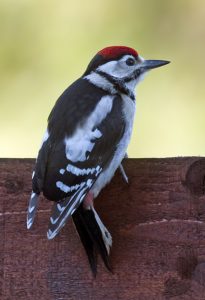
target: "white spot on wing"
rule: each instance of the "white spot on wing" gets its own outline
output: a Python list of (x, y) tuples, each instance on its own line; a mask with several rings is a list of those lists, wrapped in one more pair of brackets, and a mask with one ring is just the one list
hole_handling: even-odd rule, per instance
[(68, 193), (70, 191), (70, 187), (64, 184), (60, 181), (57, 181), (56, 184), (57, 187), (62, 191), (66, 193)]
[(60, 174), (64, 175), (63, 174), (65, 173), (65, 169), (61, 169), (59, 170)]
[(96, 169), (96, 175), (97, 177), (100, 172), (101, 172), (102, 168), (99, 166), (97, 166)]
[(82, 182), (82, 183), (71, 186), (67, 186), (67, 185), (60, 181), (57, 181), (56, 184), (57, 187), (62, 191), (66, 193), (74, 191), (78, 189), (84, 185), (85, 183), (86, 182)]
[(81, 175), (85, 175), (84, 174), (83, 170), (70, 164), (68, 164), (66, 168), (67, 171), (77, 176)]
[(68, 164), (66, 168), (67, 171), (77, 176), (80, 176), (92, 174), (96, 173), (96, 177), (102, 169), (103, 168), (99, 168), (101, 167), (99, 166), (93, 168), (89, 168), (85, 169), (86, 168), (81, 169), (77, 167), (70, 164)]
[(86, 183), (88, 187), (91, 187), (93, 180), (89, 179), (88, 179)]
[[(56, 184), (57, 187), (62, 191), (66, 193), (71, 192), (78, 190), (78, 189), (83, 187), (85, 184), (89, 187), (91, 187), (93, 181), (92, 179), (88, 179), (86, 182), (82, 182), (79, 184), (74, 185), (72, 186), (68, 186), (62, 182), (61, 181), (57, 181)], [(59, 203), (57, 206), (60, 211), (62, 211), (64, 209)]]

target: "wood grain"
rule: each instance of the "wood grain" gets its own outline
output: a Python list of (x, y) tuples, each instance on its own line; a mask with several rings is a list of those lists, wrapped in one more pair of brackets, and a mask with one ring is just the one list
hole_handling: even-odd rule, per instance
[(109, 299), (146, 299), (205, 299), (205, 158), (190, 157), (192, 158), (145, 159), (128, 159), (123, 163), (130, 182), (128, 186), (123, 180), (119, 171), (110, 184), (102, 192), (96, 201), (96, 208), (113, 237), (113, 246), (111, 254), (111, 259), (115, 274), (108, 273), (99, 258), (98, 277), (93, 279), (84, 251), (71, 221), (64, 228), (59, 236), (49, 242), (46, 237), (47, 226), (52, 203), (42, 198), (39, 206), (39, 210), (33, 227), (29, 232), (26, 228), (26, 213), (28, 200), (31, 189), (31, 176), (34, 160), (24, 159), (0, 159), (0, 228), (1, 232), (0, 247), (0, 299), (27, 299), (49, 300), (56, 299)]

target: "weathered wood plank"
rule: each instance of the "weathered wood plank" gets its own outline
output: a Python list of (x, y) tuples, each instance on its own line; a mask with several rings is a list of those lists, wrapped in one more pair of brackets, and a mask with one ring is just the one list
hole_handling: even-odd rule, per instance
[(27, 204), (31, 188), (31, 174), (34, 160), (0, 159), (0, 227), (1, 231), (0, 248), (0, 283), (1, 299), (95, 299), (100, 300), (105, 298), (110, 299), (205, 299), (205, 158), (190, 158), (144, 159), (128, 159), (123, 163), (130, 180), (129, 186), (124, 183), (118, 172), (111, 183), (101, 194), (96, 202), (97, 210), (112, 234), (114, 242), (111, 257), (114, 273), (113, 275), (107, 272), (100, 259), (97, 278), (93, 279), (85, 254), (71, 221), (64, 228), (59, 236), (53, 240), (48, 241), (46, 235), (49, 213), (52, 203), (42, 198), (35, 224), (29, 232), (26, 228), (26, 216)]

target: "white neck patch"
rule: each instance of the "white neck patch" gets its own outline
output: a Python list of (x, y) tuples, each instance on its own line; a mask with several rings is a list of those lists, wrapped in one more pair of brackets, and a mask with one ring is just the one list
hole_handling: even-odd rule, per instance
[(106, 91), (110, 91), (111, 94), (116, 94), (117, 92), (117, 91), (114, 87), (112, 83), (111, 83), (106, 79), (102, 76), (101, 75), (94, 72), (92, 72), (92, 73), (84, 77), (83, 79), (87, 79), (90, 82)]

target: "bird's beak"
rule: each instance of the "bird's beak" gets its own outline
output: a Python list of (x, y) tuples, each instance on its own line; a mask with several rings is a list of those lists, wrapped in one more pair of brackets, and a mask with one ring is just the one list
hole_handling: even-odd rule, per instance
[(146, 71), (156, 68), (163, 66), (170, 63), (170, 61), (160, 60), (144, 60), (140, 66), (140, 68), (142, 71)]

